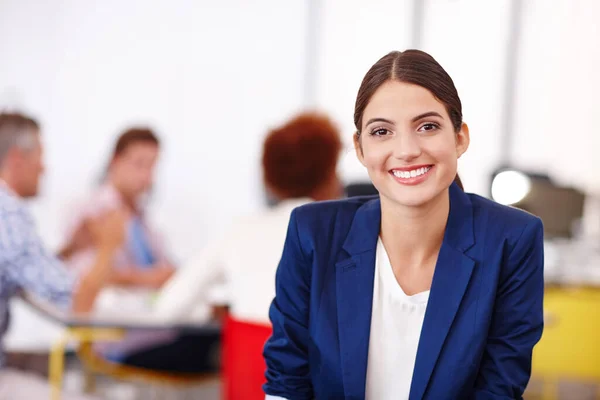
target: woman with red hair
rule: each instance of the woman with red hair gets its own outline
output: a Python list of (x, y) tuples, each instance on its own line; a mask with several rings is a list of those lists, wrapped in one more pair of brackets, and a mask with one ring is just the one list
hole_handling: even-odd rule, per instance
[(264, 142), (262, 160), (264, 181), (271, 195), (280, 201), (289, 199), (310, 198), (317, 200), (335, 199), (341, 195), (341, 189), (336, 171), (339, 154), (342, 146), (338, 132), (329, 119), (319, 114), (301, 114), (281, 127), (271, 131)]
[(232, 399), (242, 398), (246, 400), (265, 398), (261, 386), (264, 381), (265, 364), (262, 355), (262, 348), (270, 333), (269, 306), (275, 294), (274, 287), (275, 272), (281, 255), (291, 211), (298, 206), (316, 200), (327, 200), (342, 196), (342, 188), (336, 170), (342, 144), (337, 129), (327, 117), (313, 113), (306, 113), (269, 132), (263, 144), (262, 159), (263, 179), (268, 192), (277, 202), (276, 206), (246, 218), (233, 225), (226, 235), (203, 249), (192, 262), (180, 268), (172, 279), (167, 283), (157, 301), (155, 310), (162, 318), (175, 320), (200, 311), (199, 318), (208, 316), (208, 307), (201, 309), (197, 304), (206, 305), (211, 301), (206, 295), (210, 285), (225, 284), (230, 315), (225, 330), (224, 384), (225, 398)]

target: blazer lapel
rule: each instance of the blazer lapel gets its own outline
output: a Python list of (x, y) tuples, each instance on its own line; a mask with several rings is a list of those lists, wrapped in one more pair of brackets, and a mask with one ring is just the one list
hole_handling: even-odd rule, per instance
[(460, 188), (453, 184), (450, 189), (450, 212), (442, 245), (437, 262), (419, 343), (409, 399), (422, 399), (426, 392), (427, 387), (436, 363), (470, 280), (475, 262), (464, 253), (474, 244), (473, 225), (473, 212), (469, 198)]
[(341, 261), (336, 263), (336, 271), (337, 309), (340, 351), (342, 367), (344, 391), (346, 398), (365, 398), (366, 377), (372, 308), (375, 262), (377, 241), (380, 228), (380, 204), (378, 199), (365, 203), (356, 213), (343, 247), (346, 252)]

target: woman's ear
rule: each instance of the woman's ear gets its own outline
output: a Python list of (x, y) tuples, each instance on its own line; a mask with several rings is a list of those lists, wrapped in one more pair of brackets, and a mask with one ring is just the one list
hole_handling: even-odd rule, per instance
[(460, 158), (467, 150), (469, 146), (470, 142), (470, 137), (468, 125), (463, 122), (461, 128), (456, 135), (456, 141), (455, 139), (456, 144), (457, 158)]
[(356, 155), (361, 164), (364, 166), (364, 155), (361, 141), (361, 137), (359, 132), (356, 132), (353, 136), (354, 147), (355, 149)]

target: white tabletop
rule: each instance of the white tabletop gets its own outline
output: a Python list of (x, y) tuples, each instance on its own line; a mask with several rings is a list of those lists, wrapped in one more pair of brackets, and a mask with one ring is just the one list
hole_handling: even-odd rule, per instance
[(4, 347), (7, 352), (27, 352), (31, 353), (48, 352), (52, 345), (60, 339), (67, 326), (100, 327), (110, 327), (127, 329), (170, 330), (215, 330), (220, 331), (220, 325), (216, 323), (207, 321), (209, 315), (192, 315), (190, 319), (179, 321), (166, 321), (159, 318), (149, 310), (144, 307), (120, 307), (100, 308), (88, 315), (76, 315), (62, 311), (51, 305), (34, 297), (25, 295), (24, 298), (15, 297), (11, 301), (11, 317), (9, 329), (4, 338)]
[(47, 353), (51, 347), (60, 337), (65, 328), (62, 325), (44, 316), (37, 312), (23, 300), (19, 298), (15, 298), (11, 300), (11, 319), (8, 331), (4, 337), (4, 347), (6, 351), (13, 352), (40, 353)]

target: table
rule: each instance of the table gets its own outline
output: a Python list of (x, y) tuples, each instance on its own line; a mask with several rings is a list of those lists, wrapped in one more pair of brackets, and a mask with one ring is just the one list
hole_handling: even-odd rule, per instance
[(51, 400), (59, 400), (61, 396), (64, 367), (64, 358), (67, 345), (72, 342), (81, 343), (90, 343), (96, 341), (117, 341), (122, 339), (127, 331), (132, 329), (165, 330), (174, 330), (192, 332), (220, 333), (221, 329), (220, 323), (215, 322), (193, 321), (164, 322), (150, 313), (146, 314), (126, 315), (115, 314), (102, 316), (85, 314), (75, 314), (63, 311), (48, 303), (28, 294), (23, 294), (22, 297), (34, 310), (65, 328), (59, 338), (51, 347), (49, 365), (49, 382), (51, 386)]

